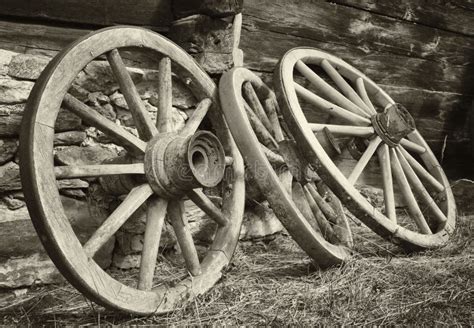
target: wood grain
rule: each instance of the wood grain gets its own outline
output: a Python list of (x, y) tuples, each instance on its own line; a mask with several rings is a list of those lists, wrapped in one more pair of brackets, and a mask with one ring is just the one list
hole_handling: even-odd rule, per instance
[(3, 0), (0, 4), (0, 15), (40, 19), (50, 21), (87, 24), (105, 26), (119, 24), (148, 25), (165, 29), (172, 22), (171, 5), (171, 0), (141, 0), (140, 2), (123, 0), (108, 0), (102, 1), (88, 0), (84, 1), (78, 0)]

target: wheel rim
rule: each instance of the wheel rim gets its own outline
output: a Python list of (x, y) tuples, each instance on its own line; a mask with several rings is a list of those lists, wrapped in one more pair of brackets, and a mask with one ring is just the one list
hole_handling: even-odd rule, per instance
[[(222, 76), (219, 86), (221, 105), (228, 122), (232, 122), (229, 127), (245, 161), (247, 170), (251, 173), (251, 185), (254, 181), (276, 215), (294, 239), (318, 265), (324, 267), (341, 263), (351, 255), (348, 246), (352, 246), (352, 236), (340, 203), (334, 195), (332, 204), (324, 203), (314, 185), (314, 181), (302, 171), (298, 175), (298, 168), (304, 165), (296, 159), (290, 160), (283, 149), (292, 142), (288, 137), (288, 131), (281, 127), (275, 95), (262, 81), (258, 76), (245, 68), (234, 68)], [(317, 219), (313, 211), (317, 211), (321, 204), (323, 211), (336, 210), (338, 217), (337, 222), (331, 222), (325, 218), (330, 212), (319, 212)], [(319, 185), (319, 192), (332, 193), (329, 189)], [(295, 179), (296, 174), (302, 178)], [(293, 165), (296, 169), (288, 169)]]
[[(221, 271), (228, 263), (235, 249), (243, 216), (244, 198), (243, 161), (219, 111), (216, 86), (208, 76), (186, 52), (164, 37), (145, 29), (129, 27), (114, 27), (92, 33), (78, 40), (55, 57), (42, 74), (31, 93), (25, 112), (20, 142), (21, 152), (21, 177), (27, 203), (35, 227), (48, 253), (63, 275), (80, 291), (93, 300), (105, 306), (133, 313), (144, 314), (170, 311), (193, 296), (203, 293), (214, 285), (221, 276)], [(156, 150), (151, 144), (159, 144), (168, 150), (166, 134), (170, 134), (169, 117), (171, 109), (171, 61), (174, 71), (200, 102), (183, 129), (179, 131), (179, 138), (193, 139), (177, 149), (191, 151), (179, 158), (189, 159), (192, 166), (192, 157), (203, 137), (202, 132), (198, 137), (196, 131), (204, 117), (210, 120), (217, 137), (213, 135), (225, 156), (220, 159), (226, 162), (228, 174), (222, 174), (222, 208), (215, 206), (206, 195), (193, 185), (183, 187), (181, 192), (165, 195), (149, 185), (156, 178), (151, 174), (145, 174), (145, 170), (156, 170), (174, 183), (173, 172), (143, 162), (143, 157)], [(56, 186), (56, 178), (124, 174), (123, 169), (128, 174), (138, 174), (143, 176), (122, 203), (83, 246), (74, 233), (61, 203), (59, 191)], [(120, 141), (135, 160), (131, 165), (109, 165), (99, 170), (102, 174), (92, 173), (97, 168), (87, 167), (71, 170), (66, 167), (54, 168), (53, 151), (54, 126), (61, 103), (87, 122)], [(68, 93), (69, 88), (80, 71), (89, 63), (105, 53), (110, 65), (131, 110), (140, 138), (107, 123), (93, 115)], [(105, 236), (111, 236), (139, 205), (147, 201), (148, 215), (138, 288), (130, 287), (113, 278), (96, 264), (91, 258), (104, 242)], [(159, 53), (164, 57), (160, 61), (160, 94), (157, 123), (152, 122), (140, 101), (138, 94), (117, 50), (124, 47), (146, 48)], [(161, 229), (167, 212), (178, 239), (189, 275), (171, 287), (164, 285), (152, 288), (154, 270), (159, 241), (153, 233)], [(185, 194), (192, 200), (211, 218), (218, 223), (214, 241), (200, 262), (182, 214), (182, 199)], [(173, 159), (173, 163), (180, 164), (178, 160)], [(200, 148), (203, 156), (205, 151)]]
[[(285, 118), (310, 162), (316, 164), (318, 172), (348, 208), (353, 213), (370, 228), (380, 235), (408, 249), (433, 248), (444, 246), (454, 230), (456, 213), (454, 199), (448, 180), (428, 145), (416, 129), (410, 133), (400, 128), (387, 132), (381, 120), (382, 111), (386, 114), (395, 103), (381, 88), (362, 73), (337, 57), (312, 48), (296, 48), (289, 51), (283, 56), (275, 73), (275, 80), (278, 100)], [(343, 174), (313, 132), (326, 127), (333, 132), (352, 136), (355, 140), (373, 137), (368, 143), (360, 159), (349, 176)], [(384, 172), (382, 176), (386, 215), (372, 205), (355, 187), (355, 183), (375, 152), (383, 165)], [(394, 180), (399, 184), (411, 218), (416, 218), (417, 228), (402, 225), (396, 218), (393, 185), (390, 181), (391, 172)], [(323, 110), (331, 111), (330, 117), (338, 119), (337, 124), (309, 124), (300, 102), (301, 98)], [(299, 72), (318, 91), (313, 92), (297, 84), (294, 79), (294, 72)], [(320, 76), (307, 65), (317, 65), (336, 87), (323, 82)], [(425, 216), (427, 211), (421, 211), (420, 203), (426, 203), (424, 209), (433, 213), (428, 227)], [(396, 109), (396, 114), (400, 114), (394, 122), (408, 123), (409, 118), (404, 122), (404, 111)], [(433, 196), (427, 191), (436, 191), (439, 201), (433, 201)], [(411, 186), (422, 201), (418, 203), (412, 191)], [(397, 142), (397, 132), (401, 132), (402, 140)], [(395, 164), (390, 164), (391, 157)]]

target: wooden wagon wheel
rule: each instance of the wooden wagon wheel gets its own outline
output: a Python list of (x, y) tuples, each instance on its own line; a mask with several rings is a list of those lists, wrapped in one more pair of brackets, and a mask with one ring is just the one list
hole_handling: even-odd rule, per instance
[[(415, 123), (409, 112), (401, 105), (396, 103), (376, 84), (359, 71), (337, 57), (315, 49), (307, 48), (296, 48), (287, 52), (282, 58), (275, 72), (276, 93), (284, 116), (298, 143), (305, 151), (308, 160), (316, 166), (318, 172), (348, 208), (353, 213), (376, 233), (410, 250), (425, 248), (435, 248), (445, 245), (455, 226), (456, 209), (453, 195), (448, 181), (440, 165), (428, 145), (415, 127)], [(322, 131), (329, 131), (333, 136), (349, 138), (348, 147), (358, 161), (351, 173), (344, 175), (316, 135)], [(378, 158), (380, 177), (382, 181), (384, 212), (375, 206), (354, 186), (373, 157)], [(303, 101), (329, 116), (328, 124), (321, 122), (308, 122), (302, 107)], [(396, 185), (408, 211), (408, 216), (396, 211)]]
[(301, 157), (291, 136), (280, 118), (274, 93), (252, 72), (244, 68), (236, 68), (222, 75), (219, 86), (221, 105), (228, 122), (233, 122), (229, 126), (244, 159), (251, 184), (255, 182), (264, 198), (268, 200), (271, 208), (290, 234), (300, 246), (318, 265), (325, 267), (343, 262), (349, 257), (352, 244), (352, 236), (340, 202), (324, 184), (319, 183), (320, 179)]
[[(206, 291), (216, 283), (232, 256), (238, 239), (244, 209), (244, 190), (243, 161), (221, 114), (217, 98), (217, 88), (211, 79), (186, 52), (164, 37), (145, 29), (130, 27), (114, 27), (97, 31), (78, 40), (55, 57), (42, 74), (35, 86), (28, 101), (21, 133), (21, 177), (27, 203), (34, 225), (48, 253), (63, 275), (81, 292), (89, 298), (105, 306), (137, 314), (146, 314), (170, 311), (190, 298)], [(83, 245), (75, 235), (61, 202), (56, 181), (65, 178), (105, 178), (116, 175), (132, 184), (128, 193), (122, 202)], [(125, 149), (129, 164), (102, 163), (82, 166), (54, 166), (53, 157), (54, 126), (61, 105), (79, 117), (89, 125), (97, 128)], [(104, 54), (132, 114), (138, 137), (128, 130), (103, 116), (67, 92), (76, 77), (93, 59), (104, 59)], [(136, 209), (146, 202), (147, 208), (146, 227), (138, 283), (131, 286), (121, 282), (99, 267), (93, 259), (94, 254), (117, 231)], [(158, 110), (156, 124), (152, 120), (141, 99), (120, 54), (123, 49), (149, 49), (159, 61)], [(153, 285), (160, 235), (166, 217), (173, 227), (188, 273), (171, 285)], [(200, 260), (184, 217), (182, 202), (186, 196), (218, 224), (214, 240)], [(170, 118), (172, 106), (172, 72), (187, 85), (199, 103), (181, 131), (171, 131)], [(220, 186), (221, 207), (214, 204), (201, 188)], [(216, 134), (198, 129), (203, 119), (208, 120)]]

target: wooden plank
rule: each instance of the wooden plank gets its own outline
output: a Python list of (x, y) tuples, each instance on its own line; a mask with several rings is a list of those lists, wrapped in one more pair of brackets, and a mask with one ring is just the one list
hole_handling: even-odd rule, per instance
[(81, 0), (2, 0), (0, 3), (0, 15), (31, 18), (52, 21), (98, 25), (105, 26), (119, 24), (124, 24), (141, 25), (159, 27), (163, 29), (170, 25), (173, 18), (171, 11), (171, 0), (142, 0), (138, 1), (118, 0), (89, 0), (85, 1)]
[(245, 6), (244, 17), (244, 29), (257, 30), (266, 30), (283, 34), (297, 42), (296, 37), (327, 42), (342, 45), (349, 45), (361, 49), (368, 54), (375, 52), (386, 52), (396, 54), (401, 56), (428, 59), (443, 64), (464, 65), (472, 60), (472, 55), (474, 48), (474, 38), (434, 28), (375, 14), (365, 11), (321, 1), (302, 0), (289, 2), (284, 0), (263, 0), (261, 1), (249, 1)]
[(365, 10), (375, 13), (433, 27), (457, 33), (474, 36), (474, 24), (471, 23), (474, 21), (474, 3), (469, 0), (453, 0), (449, 1), (441, 0), (433, 0), (428, 3), (421, 3), (415, 0), (396, 1), (386, 0), (371, 0), (367, 1), (349, 0), (334, 0), (335, 3)]
[[(396, 86), (473, 95), (474, 91), (468, 89), (468, 85), (474, 85), (474, 75), (469, 65), (461, 66), (447, 63), (443, 64), (430, 60), (387, 52), (372, 51), (365, 47), (352, 45), (348, 38), (340, 43), (332, 43), (329, 38), (320, 37), (326, 33), (320, 30), (319, 35), (306, 38), (299, 38), (286, 34), (298, 28), (289, 26), (282, 33), (272, 31), (272, 27), (256, 26), (250, 17), (244, 17), (245, 26), (242, 30), (241, 47), (245, 54), (245, 66), (256, 71), (272, 72), (283, 54), (290, 49), (296, 47), (314, 47), (338, 56), (357, 68), (377, 83)], [(425, 75), (429, 72), (429, 78)]]
[(60, 50), (78, 38), (83, 36), (91, 31), (90, 29), (69, 28), (41, 25), (42, 24), (21, 23), (5, 21), (0, 20), (0, 49), (11, 50), (19, 52), (34, 52), (35, 49), (37, 52), (44, 51), (51, 51), (50, 55), (53, 56), (55, 52)]
[(243, 7), (243, 0), (172, 0), (172, 11), (176, 18), (181, 18), (197, 14), (204, 14), (213, 17), (220, 17), (233, 16), (241, 12)]

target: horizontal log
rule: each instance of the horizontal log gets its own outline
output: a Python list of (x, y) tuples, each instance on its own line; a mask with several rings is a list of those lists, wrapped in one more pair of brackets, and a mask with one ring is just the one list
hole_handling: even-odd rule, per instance
[(176, 18), (180, 18), (197, 14), (204, 14), (213, 17), (221, 17), (234, 16), (242, 11), (243, 4), (243, 0), (172, 0), (172, 9), (173, 13)]
[[(296, 47), (314, 47), (340, 57), (364, 73), (376, 82), (382, 84), (464, 94), (474, 94), (474, 90), (467, 87), (474, 84), (474, 74), (470, 65), (463, 66), (453, 65), (446, 63), (442, 65), (431, 60), (406, 56), (388, 52), (371, 51), (363, 47), (355, 46), (349, 42), (333, 43), (329, 39), (297, 38), (287, 34), (296, 27), (292, 26), (285, 28), (286, 32), (274, 32), (272, 27), (253, 26), (252, 18), (245, 16), (240, 47), (245, 52), (245, 66), (255, 71), (273, 72), (280, 58), (290, 49)], [(319, 31), (319, 35), (324, 35), (325, 31)]]
[(172, 22), (171, 4), (171, 0), (144, 0), (138, 1), (117, 0), (95, 1), (89, 0), (85, 1), (79, 0), (2, 0), (0, 3), (0, 15), (31, 18), (71, 23), (90, 24), (104, 26), (116, 24), (123, 24), (144, 25), (165, 28)]
[(382, 15), (391, 17), (433, 27), (453, 32), (474, 36), (474, 25), (472, 24), (474, 7), (473, 1), (465, 0), (450, 0), (452, 1), (438, 0), (430, 1), (428, 5), (420, 5), (420, 2), (415, 0), (402, 1), (380, 0), (363, 1), (351, 0), (333, 0), (335, 3), (365, 10)]
[(367, 11), (320, 1), (303, 0), (290, 2), (282, 0), (249, 1), (245, 6), (244, 19), (244, 28), (273, 31), (293, 39), (296, 37), (355, 47), (360, 49), (368, 54), (375, 52), (393, 53), (401, 56), (428, 59), (442, 64), (465, 65), (471, 61), (474, 48), (474, 42), (472, 38), (458, 34), (389, 17), (371, 13)]

